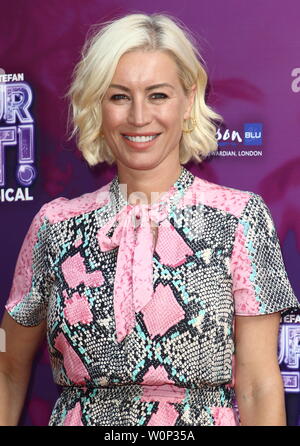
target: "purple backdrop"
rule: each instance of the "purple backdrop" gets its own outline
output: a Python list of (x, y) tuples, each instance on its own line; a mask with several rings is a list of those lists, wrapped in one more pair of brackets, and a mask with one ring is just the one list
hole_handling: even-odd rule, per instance
[[(115, 170), (105, 165), (89, 169), (74, 145), (66, 140), (67, 103), (63, 98), (69, 83), (74, 65), (78, 59), (89, 26), (130, 12), (168, 13), (179, 18), (192, 30), (199, 42), (201, 51), (207, 63), (210, 83), (208, 102), (226, 119), (219, 143), (219, 155), (212, 157), (202, 165), (188, 164), (187, 168), (197, 175), (216, 183), (256, 192), (262, 195), (272, 212), (280, 239), (287, 271), (296, 295), (300, 296), (299, 266), (300, 262), (300, 204), (299, 110), (300, 76), (300, 32), (299, 21), (300, 5), (298, 0), (254, 0), (250, 2), (238, 0), (191, 0), (187, 3), (177, 0), (161, 0), (156, 2), (144, 0), (71, 0), (44, 2), (37, 0), (2, 2), (0, 21), (0, 73), (24, 73), (24, 81), (32, 88), (33, 100), (30, 110), (33, 119), (36, 179), (29, 189), (31, 201), (0, 201), (2, 229), (1, 233), (0, 318), (10, 289), (17, 256), (23, 239), (33, 217), (43, 203), (59, 196), (72, 197), (95, 190), (112, 179)], [(52, 408), (59, 391), (53, 381), (45, 343), (36, 358), (28, 394), (20, 425), (47, 425)], [(299, 361), (300, 353), (295, 347), (296, 366), (289, 372), (289, 352), (279, 353), (285, 358), (281, 365), (285, 378), (288, 425), (300, 425)], [(15, 144), (1, 152), (5, 178), (2, 195), (9, 187), (16, 191), (20, 186), (16, 180), (17, 152)], [(300, 337), (299, 322), (293, 317), (295, 346)], [(2, 116), (0, 107), (0, 131), (8, 127)], [(292, 322), (290, 317), (282, 322)]]

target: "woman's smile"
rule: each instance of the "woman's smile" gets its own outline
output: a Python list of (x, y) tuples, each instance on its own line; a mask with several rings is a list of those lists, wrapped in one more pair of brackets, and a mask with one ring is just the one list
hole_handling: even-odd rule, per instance
[(126, 144), (133, 148), (143, 150), (153, 146), (154, 145), (161, 134), (162, 133), (158, 133), (160, 134), (148, 135), (131, 136), (127, 134), (122, 134), (122, 138), (125, 140)]

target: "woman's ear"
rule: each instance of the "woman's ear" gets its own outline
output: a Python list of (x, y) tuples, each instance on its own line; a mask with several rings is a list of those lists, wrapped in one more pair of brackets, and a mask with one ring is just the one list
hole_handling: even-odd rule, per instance
[(188, 93), (188, 105), (186, 111), (184, 115), (184, 119), (188, 119), (190, 116), (190, 115), (194, 101), (196, 93), (196, 88), (197, 88), (196, 84), (193, 84), (190, 89)]

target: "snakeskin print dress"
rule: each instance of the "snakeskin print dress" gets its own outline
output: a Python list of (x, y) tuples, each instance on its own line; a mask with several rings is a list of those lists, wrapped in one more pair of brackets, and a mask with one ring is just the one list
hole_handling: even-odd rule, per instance
[[(181, 165), (181, 173), (168, 192), (149, 206), (145, 203), (129, 204), (126, 200), (118, 176), (97, 191), (72, 199), (61, 197), (44, 204), (34, 218), (22, 245), (17, 262), (11, 291), (5, 308), (19, 324), (36, 327), (42, 320), (47, 319), (47, 343), (54, 381), (61, 387), (62, 391), (53, 408), (48, 425), (149, 426), (176, 426), (239, 425), (240, 421), (235, 392), (235, 315), (261, 315), (300, 307), (287, 276), (275, 227), (269, 210), (260, 195), (215, 184), (196, 176)], [(157, 227), (157, 239), (154, 243), (152, 226)]]

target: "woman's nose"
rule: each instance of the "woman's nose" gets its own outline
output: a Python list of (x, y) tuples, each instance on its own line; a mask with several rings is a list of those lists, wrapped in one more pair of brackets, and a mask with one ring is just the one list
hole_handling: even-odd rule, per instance
[(128, 118), (128, 122), (132, 125), (139, 126), (143, 126), (151, 122), (151, 113), (148, 106), (145, 103), (142, 99), (140, 99), (132, 101), (129, 112)]

